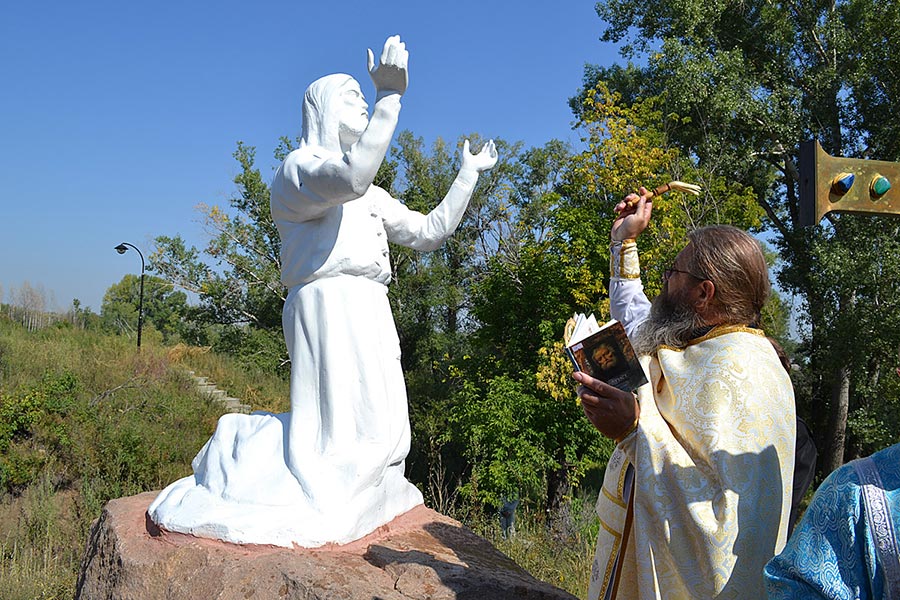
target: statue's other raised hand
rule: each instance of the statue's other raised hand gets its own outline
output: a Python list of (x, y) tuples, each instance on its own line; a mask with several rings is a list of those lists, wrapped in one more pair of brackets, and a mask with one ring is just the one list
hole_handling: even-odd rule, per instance
[(473, 155), (470, 151), (468, 138), (464, 143), (462, 153), (462, 169), (471, 169), (480, 173), (490, 169), (497, 163), (498, 155), (494, 141), (490, 140), (482, 147), (481, 151)]
[(375, 86), (378, 98), (393, 93), (402, 94), (406, 91), (408, 83), (408, 52), (405, 47), (405, 43), (401, 42), (399, 36), (395, 35), (388, 38), (385, 43), (378, 64), (376, 65), (372, 50), (368, 48), (368, 70)]

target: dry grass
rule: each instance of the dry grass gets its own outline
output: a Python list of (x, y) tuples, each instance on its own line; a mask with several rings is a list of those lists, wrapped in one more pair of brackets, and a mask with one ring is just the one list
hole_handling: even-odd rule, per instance
[(188, 370), (194, 371), (196, 375), (206, 377), (232, 397), (236, 397), (253, 409), (276, 413), (288, 412), (290, 408), (289, 383), (275, 375), (250, 368), (242, 367), (233, 358), (211, 352), (209, 347), (198, 347), (179, 344), (168, 350), (168, 356), (172, 364), (179, 365)]
[(53, 600), (72, 597), (75, 586), (75, 572), (54, 551), (53, 544), (47, 543), (42, 547), (22, 546), (14, 542), (10, 545), (4, 543), (0, 548), (0, 589), (4, 600), (31, 600), (40, 599)]
[(0, 588), (3, 598), (11, 600), (70, 598), (74, 589), (81, 552), (81, 528), (75, 518), (75, 494), (70, 491), (55, 491), (49, 478), (44, 477), (19, 496), (6, 496), (0, 504), (0, 531), (4, 531), (4, 537), (0, 539)]
[(507, 538), (502, 537), (498, 519), (482, 519), (466, 524), (535, 577), (565, 590), (579, 598), (586, 599), (598, 524), (591, 499), (578, 498), (572, 502), (572, 517), (565, 534), (547, 527), (544, 516), (519, 510), (516, 515), (515, 532)]
[(68, 328), (53, 328), (31, 332), (0, 318), (0, 598), (71, 598), (90, 525), (108, 499), (155, 489), (191, 472), (190, 461), (210, 435), (223, 408), (198, 393), (192, 381), (170, 363), (166, 349), (148, 342), (139, 352), (131, 342), (118, 337)]
[[(151, 341), (138, 352), (130, 340), (88, 331), (57, 329), (29, 332), (0, 318), (0, 597), (11, 600), (71, 598), (90, 526), (107, 500), (159, 488), (191, 472), (190, 461), (210, 435), (223, 408), (198, 393), (186, 370), (211, 378), (220, 388), (259, 409), (280, 412), (289, 411), (288, 384), (276, 376), (241, 368), (230, 358), (216, 355), (205, 348), (184, 347), (164, 348)], [(519, 511), (516, 536), (503, 540), (496, 519), (469, 519), (466, 523), (535, 576), (584, 598), (594, 538), (581, 506), (567, 536), (551, 535), (540, 517)], [(18, 408), (29, 411), (27, 419), (21, 418)]]

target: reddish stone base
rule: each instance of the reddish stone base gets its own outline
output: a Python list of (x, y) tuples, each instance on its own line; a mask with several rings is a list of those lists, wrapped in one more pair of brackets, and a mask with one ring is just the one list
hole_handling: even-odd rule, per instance
[(199, 598), (223, 600), (272, 599), (357, 599), (374, 600), (511, 599), (571, 600), (575, 597), (533, 577), (486, 541), (451, 519), (420, 505), (360, 540), (344, 545), (310, 549), (252, 545), (238, 545), (159, 530), (145, 513), (157, 493), (151, 492), (110, 501), (93, 525), (82, 564), (76, 594), (76, 600), (112, 599)]

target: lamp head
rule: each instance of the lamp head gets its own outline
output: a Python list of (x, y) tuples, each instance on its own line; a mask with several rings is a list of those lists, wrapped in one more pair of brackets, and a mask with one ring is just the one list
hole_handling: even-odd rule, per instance
[(123, 254), (127, 251), (127, 247), (123, 244), (120, 244), (114, 248), (117, 252), (119, 255)]

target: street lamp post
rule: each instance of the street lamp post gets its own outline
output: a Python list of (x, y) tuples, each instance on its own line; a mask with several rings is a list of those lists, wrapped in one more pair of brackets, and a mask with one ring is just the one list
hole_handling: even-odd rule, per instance
[(123, 242), (114, 248), (119, 254), (124, 254), (129, 247), (135, 250), (139, 255), (141, 259), (141, 275), (140, 284), (139, 309), (137, 335), (137, 346), (139, 350), (141, 346), (141, 336), (143, 317), (143, 305), (144, 283), (144, 275), (145, 265), (143, 255), (137, 247), (127, 242)]

